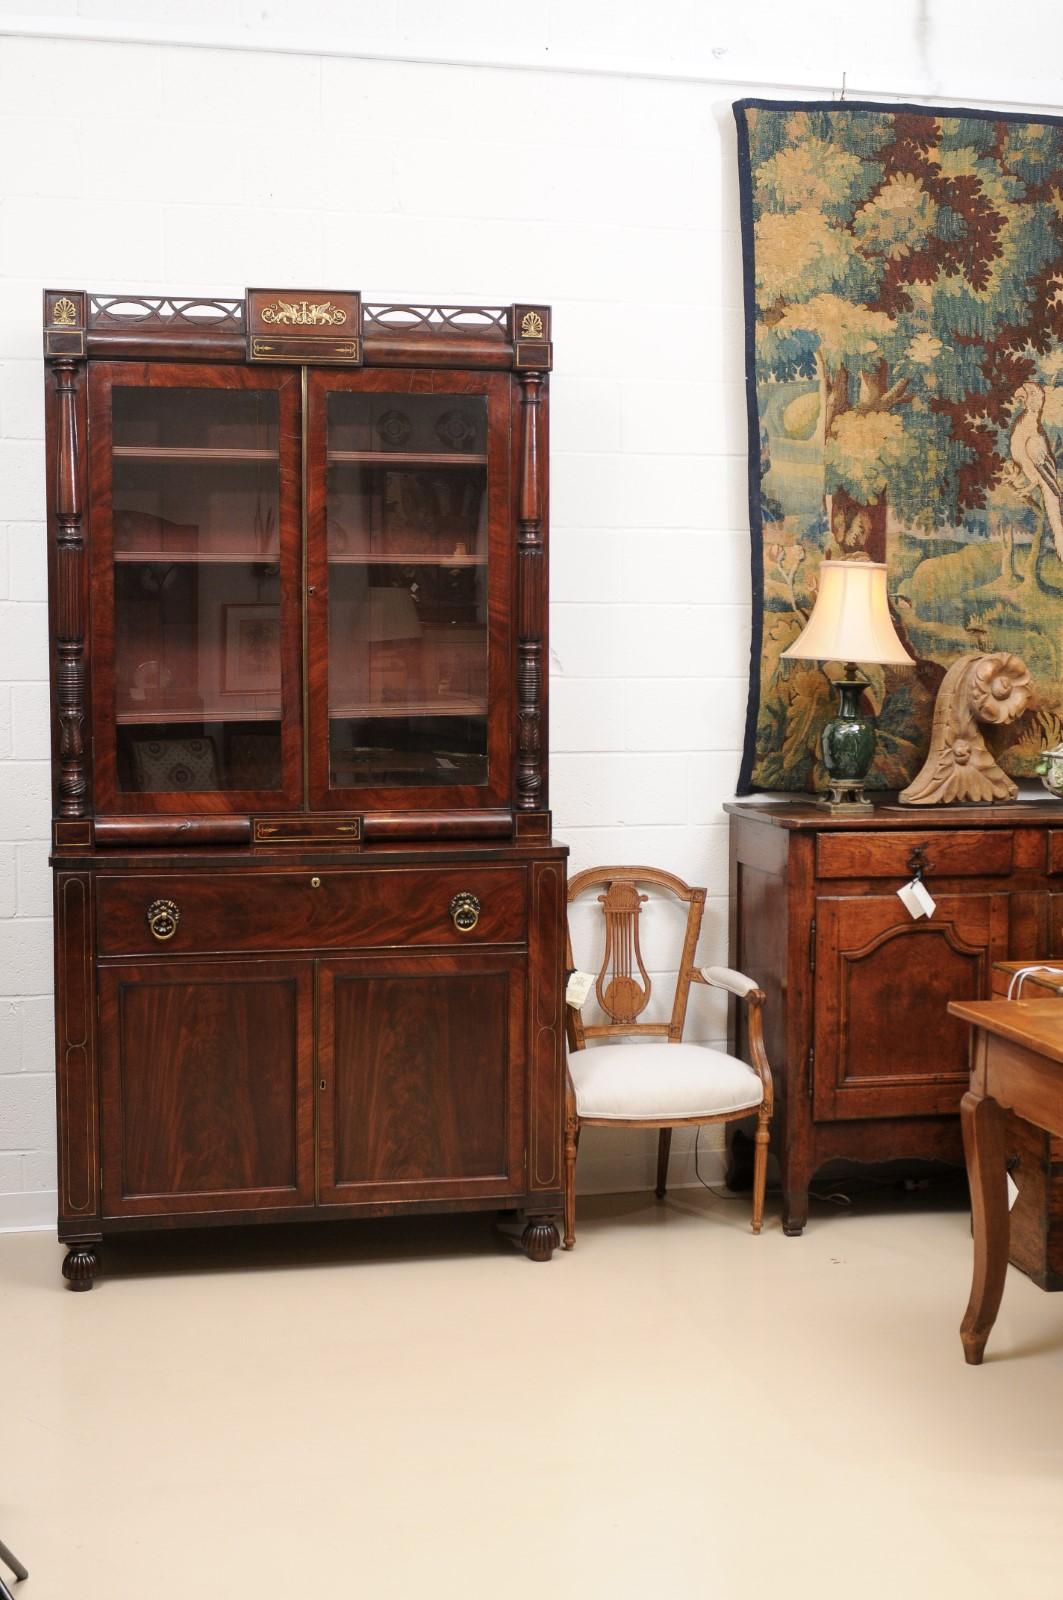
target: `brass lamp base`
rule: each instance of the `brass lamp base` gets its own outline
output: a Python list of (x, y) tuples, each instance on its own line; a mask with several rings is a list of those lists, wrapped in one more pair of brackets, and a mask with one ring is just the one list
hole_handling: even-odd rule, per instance
[(830, 783), (825, 796), (817, 799), (816, 804), (833, 815), (867, 815), (873, 812), (874, 806), (864, 795), (864, 778), (841, 780)]

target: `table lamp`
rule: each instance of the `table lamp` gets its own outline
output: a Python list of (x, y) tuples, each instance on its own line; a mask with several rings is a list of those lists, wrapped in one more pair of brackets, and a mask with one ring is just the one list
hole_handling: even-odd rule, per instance
[(827, 798), (817, 801), (833, 813), (854, 814), (872, 811), (872, 803), (864, 798), (863, 787), (875, 750), (875, 718), (859, 712), (859, 699), (870, 682), (857, 671), (857, 663), (892, 665), (915, 664), (897, 636), (889, 611), (886, 580), (887, 570), (885, 563), (822, 560), (818, 590), (812, 613), (798, 638), (782, 654), (784, 659), (838, 661), (845, 664), (845, 677), (833, 681), (839, 696), (839, 713), (822, 728), (822, 757), (828, 780)]

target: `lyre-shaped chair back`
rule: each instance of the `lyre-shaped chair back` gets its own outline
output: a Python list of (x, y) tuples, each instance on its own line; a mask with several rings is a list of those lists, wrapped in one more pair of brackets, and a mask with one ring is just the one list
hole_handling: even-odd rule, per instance
[[(585, 1025), (577, 1009), (566, 1007), (570, 1048), (582, 1049), (588, 1039), (628, 1036), (661, 1037), (677, 1043), (682, 1036), (707, 890), (690, 886), (672, 874), (650, 867), (595, 867), (575, 875), (569, 882), (568, 897), (570, 904), (592, 887), (605, 890), (597, 896), (604, 915), (604, 948), (595, 983), (595, 996), (609, 1022)], [(659, 888), (688, 906), (671, 1019), (665, 1024), (638, 1021), (650, 1002), (652, 984), (641, 953), (640, 922), (643, 907), (649, 898), (643, 888)], [(570, 930), (566, 935), (566, 962), (570, 969), (574, 964)]]

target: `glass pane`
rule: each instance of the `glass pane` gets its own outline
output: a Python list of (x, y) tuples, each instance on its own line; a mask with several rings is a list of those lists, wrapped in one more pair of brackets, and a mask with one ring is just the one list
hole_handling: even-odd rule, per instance
[(487, 780), (487, 403), (484, 397), (333, 394), (328, 399), (329, 697), (332, 787), (482, 784)]
[(278, 397), (274, 392), (137, 388), (114, 389), (113, 500), (115, 583), (115, 655), (118, 780), (122, 790), (141, 792), (277, 789), (281, 783), (281, 664), (280, 645)]

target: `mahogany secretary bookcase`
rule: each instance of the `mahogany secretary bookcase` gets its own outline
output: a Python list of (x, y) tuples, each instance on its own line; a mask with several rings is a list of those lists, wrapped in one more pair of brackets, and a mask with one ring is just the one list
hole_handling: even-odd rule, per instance
[(523, 1248), (534, 1261), (551, 1258), (561, 1200), (562, 972), (566, 850), (551, 840), (546, 751), (548, 308), (366, 306), (354, 291), (248, 290), (244, 299), (143, 298), (61, 290), (44, 294), (52, 691), (59, 1219), (69, 1286), (90, 1289), (103, 1237), (128, 1230), (465, 1209), (524, 1213)]

